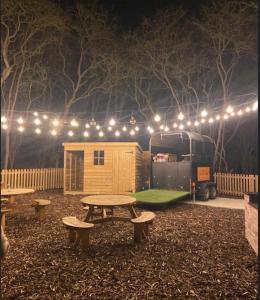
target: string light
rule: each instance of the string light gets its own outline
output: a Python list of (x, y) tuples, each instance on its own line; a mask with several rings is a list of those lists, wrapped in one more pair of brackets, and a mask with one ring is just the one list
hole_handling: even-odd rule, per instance
[(48, 118), (48, 117), (45, 113), (43, 116), (43, 119), (47, 120)]
[(56, 136), (57, 135), (57, 131), (55, 130), (51, 130), (51, 135)]
[(173, 128), (177, 128), (178, 126), (177, 122), (176, 124), (175, 122), (173, 125)]
[(157, 113), (154, 117), (155, 122), (160, 122), (161, 118)]
[(154, 133), (154, 129), (152, 128), (151, 127), (149, 131), (151, 135), (152, 134)]
[(104, 134), (101, 130), (99, 133), (99, 137), (103, 137), (104, 135)]
[(118, 136), (116, 137), (120, 136), (120, 132), (118, 130), (115, 132), (115, 136)]
[(220, 116), (218, 114), (216, 117), (216, 120), (220, 120)]
[(246, 107), (245, 111), (248, 112), (252, 111), (251, 110), (251, 108), (250, 107)]
[(110, 125), (108, 128), (108, 131), (112, 131), (112, 127)]
[(7, 122), (7, 118), (5, 116), (1, 116), (1, 123), (6, 123)]
[(68, 130), (68, 134), (70, 137), (74, 135), (74, 132), (70, 130), (69, 132)]
[(24, 122), (23, 118), (19, 117), (17, 120), (18, 125), (19, 124), (23, 124)]
[(132, 129), (130, 132), (130, 134), (131, 136), (135, 135), (135, 131)]
[(1, 128), (5, 130), (7, 130), (8, 127), (7, 124), (2, 124)]
[(34, 122), (36, 125), (40, 125), (41, 124), (41, 120), (38, 118), (37, 117), (34, 121)]
[(187, 123), (187, 126), (191, 126), (191, 122), (189, 120)]
[(125, 132), (126, 130), (127, 132), (127, 130), (126, 126), (123, 126), (122, 130)]
[(169, 127), (165, 126), (164, 131), (167, 132), (169, 131)]
[(33, 114), (34, 116), (38, 116), (38, 112), (34, 112)]
[(41, 134), (41, 129), (40, 128), (36, 128), (35, 131), (36, 134)]
[(215, 120), (211, 117), (208, 121), (209, 123), (213, 123), (214, 121)]
[(84, 131), (83, 133), (84, 137), (88, 137), (89, 135), (88, 131)]
[(18, 129), (19, 132), (24, 132), (24, 130), (25, 130), (23, 126), (19, 126)]
[(180, 120), (183, 120), (184, 119), (184, 115), (181, 111), (178, 116), (179, 121)]
[(197, 121), (195, 121), (194, 124), (194, 126), (198, 127), (199, 126), (199, 122)]
[(90, 128), (90, 124), (88, 123), (86, 123), (85, 126), (85, 128), (88, 128), (86, 129)]
[(205, 119), (201, 119), (201, 121), (200, 121), (202, 124), (205, 123)]
[(201, 116), (201, 117), (205, 117), (209, 114), (208, 113), (205, 109), (203, 111), (202, 109)]
[(230, 116), (234, 116), (236, 114), (232, 111), (230, 114)]
[(137, 125), (135, 128), (135, 131), (139, 132), (137, 131), (139, 131), (139, 127)]
[(254, 111), (258, 109), (258, 101), (256, 101), (253, 105), (252, 110)]
[(162, 131), (164, 129), (164, 125), (160, 125), (159, 129), (160, 128)]
[(70, 123), (72, 127), (78, 127), (79, 126), (78, 122), (74, 119), (73, 120), (72, 119)]
[(227, 114), (228, 113), (232, 113), (233, 111), (233, 110), (232, 106), (229, 105), (226, 109)]
[(100, 125), (96, 125), (96, 130), (99, 130), (100, 129)]
[(109, 122), (109, 125), (114, 126), (116, 123), (115, 119), (112, 118)]
[(148, 125), (147, 130), (150, 131), (151, 127), (149, 126)]
[(223, 117), (225, 120), (229, 118), (228, 115), (225, 114)]
[(59, 120), (58, 119), (54, 119), (52, 122), (53, 126), (57, 127), (59, 124)]
[(239, 116), (243, 114), (243, 112), (244, 111), (240, 110), (237, 112), (237, 116), (238, 114)]
[(182, 124), (180, 124), (179, 127), (180, 130), (184, 129), (184, 125)]

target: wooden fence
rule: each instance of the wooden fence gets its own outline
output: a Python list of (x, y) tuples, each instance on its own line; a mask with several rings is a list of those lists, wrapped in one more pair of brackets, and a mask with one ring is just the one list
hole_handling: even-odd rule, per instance
[(233, 174), (229, 173), (217, 173), (215, 174), (214, 175), (214, 179), (217, 185), (217, 188), (218, 194), (221, 194), (233, 196), (243, 196), (243, 193), (250, 192), (258, 192), (258, 175)]
[(63, 188), (63, 168), (43, 168), (39, 169), (7, 169), (1, 170), (1, 183), (3, 184), (3, 188), (31, 188), (37, 190), (41, 190), (56, 189)]

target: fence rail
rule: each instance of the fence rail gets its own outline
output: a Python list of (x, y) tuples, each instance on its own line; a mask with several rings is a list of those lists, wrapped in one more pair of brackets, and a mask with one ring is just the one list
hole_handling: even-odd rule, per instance
[(243, 196), (243, 193), (250, 192), (258, 192), (258, 175), (233, 174), (229, 173), (215, 173), (214, 175), (214, 179), (217, 185), (217, 190), (219, 194), (222, 194), (234, 196)]
[(10, 188), (31, 188), (37, 190), (43, 190), (63, 188), (63, 168), (42, 168), (40, 169), (7, 169), (1, 170), (1, 179), (2, 187), (5, 188), (9, 187)]

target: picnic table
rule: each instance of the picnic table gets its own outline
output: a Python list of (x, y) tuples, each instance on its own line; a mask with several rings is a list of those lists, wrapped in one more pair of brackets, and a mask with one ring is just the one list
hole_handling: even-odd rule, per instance
[[(136, 199), (132, 197), (124, 195), (96, 195), (90, 196), (85, 197), (80, 200), (83, 205), (87, 205), (89, 208), (87, 214), (85, 218), (85, 222), (89, 222), (91, 219), (91, 223), (101, 223), (111, 221), (121, 221), (130, 222), (130, 220), (137, 217), (136, 212), (134, 208), (134, 204), (136, 203)], [(130, 215), (129, 217), (118, 216), (114, 216), (113, 212), (115, 207), (120, 207), (124, 208), (129, 211)], [(95, 220), (92, 218), (96, 215), (95, 212), (96, 209), (101, 209), (101, 218)], [(110, 209), (112, 212), (112, 216), (109, 217), (106, 209)]]
[(3, 196), (8, 197), (10, 202), (13, 202), (15, 200), (15, 196), (19, 195), (30, 194), (35, 192), (35, 190), (34, 189), (20, 188), (9, 188), (7, 189), (1, 189), (1, 197)]

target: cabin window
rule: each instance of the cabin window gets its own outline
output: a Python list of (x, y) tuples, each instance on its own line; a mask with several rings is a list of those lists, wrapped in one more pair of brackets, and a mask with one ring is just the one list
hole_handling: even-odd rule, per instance
[(94, 165), (104, 165), (104, 151), (102, 150), (95, 150), (94, 153)]

